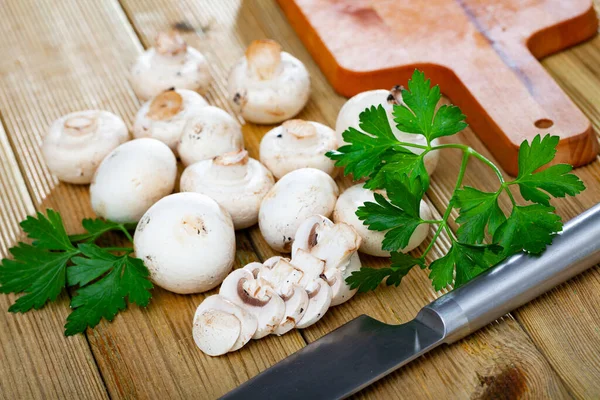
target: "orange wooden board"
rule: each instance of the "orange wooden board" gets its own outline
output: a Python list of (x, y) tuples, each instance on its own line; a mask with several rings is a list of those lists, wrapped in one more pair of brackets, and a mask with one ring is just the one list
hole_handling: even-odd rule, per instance
[(594, 160), (598, 152), (598, 147), (590, 122), (539, 63), (537, 59), (590, 38), (597, 32), (598, 21), (590, 0), (277, 0), (289, 21), (335, 89), (346, 97), (370, 89), (390, 88), (397, 84), (405, 84), (415, 68), (423, 69), (467, 115), (469, 123), (508, 173), (516, 175), (518, 148), (523, 139), (531, 140), (535, 135), (549, 133), (560, 136), (559, 153), (555, 162), (566, 162), (579, 166)]

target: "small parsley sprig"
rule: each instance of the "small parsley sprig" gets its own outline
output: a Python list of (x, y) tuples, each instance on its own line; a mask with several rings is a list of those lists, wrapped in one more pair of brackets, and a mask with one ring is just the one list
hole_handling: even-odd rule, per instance
[[(355, 179), (366, 179), (365, 188), (385, 190), (386, 196), (374, 193), (375, 202), (367, 202), (357, 210), (356, 214), (370, 230), (387, 231), (381, 249), (391, 252), (391, 267), (378, 269), (363, 268), (346, 278), (351, 287), (364, 291), (374, 290), (383, 280), (388, 285), (398, 286), (405, 275), (415, 266), (430, 269), (429, 276), (435, 289), (439, 290), (449, 285), (460, 286), (507, 257), (521, 251), (539, 255), (551, 243), (555, 235), (562, 230), (562, 222), (549, 201), (551, 197), (574, 196), (585, 189), (583, 182), (571, 172), (573, 166), (565, 164), (554, 165), (536, 172), (554, 159), (559, 138), (555, 136), (536, 136), (531, 143), (522, 142), (519, 152), (519, 174), (514, 180), (506, 181), (498, 167), (477, 151), (460, 143), (437, 144), (436, 138), (454, 135), (467, 127), (466, 118), (458, 107), (451, 105), (438, 106), (441, 96), (439, 86), (433, 86), (423, 73), (416, 70), (408, 83), (408, 89), (402, 89), (402, 104), (394, 105), (392, 114), (397, 128), (402, 132), (425, 136), (427, 145), (399, 141), (392, 131), (386, 110), (380, 105), (365, 109), (360, 115), (359, 129), (351, 127), (342, 134), (347, 145), (326, 154)], [(419, 203), (430, 185), (430, 178), (425, 167), (424, 158), (428, 153), (444, 149), (456, 149), (464, 153), (453, 194), (441, 220), (422, 220), (419, 214)], [(498, 178), (499, 186), (495, 192), (486, 192), (462, 184), (468, 163), (473, 157), (492, 169)], [(435, 224), (437, 229), (431, 241), (420, 257), (416, 257), (399, 251), (407, 246), (415, 229), (421, 224)], [(448, 252), (427, 266), (425, 258), (442, 232), (447, 232), (452, 244)], [(499, 196), (507, 196), (513, 206), (508, 216), (498, 205)], [(517, 185), (523, 198), (531, 204), (518, 205), (510, 189), (513, 185)], [(452, 209), (458, 209), (456, 237), (450, 229), (449, 221)], [(492, 239), (485, 243), (486, 236)]]
[(147, 307), (151, 297), (152, 284), (148, 279), (149, 273), (142, 260), (131, 256), (133, 249), (129, 247), (100, 247), (94, 243), (104, 234), (111, 231), (120, 231), (132, 242), (131, 236), (128, 231), (133, 226), (99, 219), (84, 219), (81, 224), (87, 233), (67, 236), (60, 213), (48, 208), (46, 216), (39, 212), (34, 216), (28, 216), (21, 224), (22, 229), (32, 241), (31, 244), (20, 242), (9, 250), (13, 259), (3, 259), (0, 268), (0, 293), (25, 293), (9, 308), (9, 312), (26, 312), (32, 309), (39, 309), (50, 301), (54, 301), (66, 287), (75, 287), (76, 291), (71, 299), (72, 313), (68, 316), (64, 334), (68, 336), (85, 331), (87, 327), (95, 327), (103, 317), (111, 322), (118, 312), (126, 308), (126, 301)]

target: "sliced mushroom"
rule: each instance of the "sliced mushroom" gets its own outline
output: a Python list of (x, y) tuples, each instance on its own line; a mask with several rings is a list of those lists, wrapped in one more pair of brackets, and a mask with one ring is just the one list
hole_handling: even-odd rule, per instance
[[(220, 337), (216, 334), (222, 334), (223, 338), (221, 346), (221, 350), (230, 345), (230, 337), (234, 335), (235, 327), (231, 329), (230, 325), (236, 325), (226, 321), (230, 317), (225, 317), (225, 321), (224, 326), (229, 326), (229, 332), (223, 332), (217, 327), (220, 325), (222, 314), (235, 316), (240, 324), (240, 329), (236, 340), (227, 351), (236, 351), (245, 345), (252, 337), (256, 331), (257, 327), (257, 319), (250, 313), (241, 308), (220, 295), (215, 295), (205, 298), (195, 312), (193, 332), (196, 343), (200, 341), (203, 345), (197, 344), (202, 349), (208, 347), (214, 350), (219, 346), (207, 346), (207, 344), (212, 344), (214, 336)], [(202, 316), (207, 312), (213, 312), (216, 311), (222, 313), (221, 318), (213, 313), (212, 316), (213, 324), (206, 324), (207, 316)]]
[(174, 31), (169, 32), (162, 32), (157, 35), (155, 42), (155, 47), (149, 49), (139, 56), (132, 68), (130, 80), (137, 96), (142, 100), (146, 100), (170, 88), (193, 90), (203, 92), (207, 89), (211, 80), (208, 63), (203, 55), (197, 50), (188, 46), (180, 35)]
[(330, 286), (332, 290), (332, 299), (330, 307), (336, 306), (350, 300), (356, 293), (358, 289), (352, 289), (350, 285), (345, 280), (354, 272), (360, 270), (361, 266), (361, 262), (358, 253), (354, 253), (350, 258), (346, 264), (334, 269), (327, 269), (324, 274), (324, 278)]
[(207, 195), (215, 200), (228, 211), (232, 218), (236, 230), (246, 228), (257, 223), (260, 206), (263, 199), (274, 184), (273, 176), (264, 166), (255, 159), (249, 158), (246, 149), (217, 156), (211, 160), (200, 161), (186, 168), (181, 178), (180, 185), (180, 190), (184, 192), (195, 192)]
[(241, 333), (241, 322), (233, 315), (219, 310), (209, 309), (194, 317), (193, 338), (198, 347), (205, 353), (211, 356), (217, 356), (225, 354), (233, 348)]
[(97, 168), (108, 153), (130, 138), (125, 124), (121, 118), (111, 112), (96, 110), (88, 110), (67, 114), (54, 121), (43, 140), (42, 151), (46, 164), (52, 173), (62, 181), (77, 184), (85, 184), (90, 183)]
[(259, 339), (273, 332), (282, 320), (285, 314), (285, 303), (267, 283), (254, 278), (253, 273), (242, 268), (234, 271), (227, 276), (223, 282), (220, 289), (219, 294), (241, 307), (255, 316), (258, 322), (257, 330), (253, 336), (254, 339)]
[[(340, 146), (347, 144), (343, 139), (343, 132), (350, 127), (360, 130), (360, 123), (359, 116), (365, 109), (374, 106), (382, 105), (388, 114), (388, 118), (392, 131), (397, 139), (401, 141), (422, 145), (427, 145), (425, 137), (421, 135), (405, 133), (396, 128), (396, 124), (392, 114), (394, 105), (402, 104), (401, 87), (396, 86), (390, 90), (372, 90), (360, 93), (349, 99), (342, 107), (337, 117), (336, 126), (337, 139)], [(439, 151), (433, 151), (426, 154), (424, 158), (424, 164), (429, 174), (433, 174), (436, 168), (439, 158)], [(411, 148), (412, 152), (419, 154), (423, 152), (423, 149)], [(438, 144), (437, 138), (431, 143)]]
[(310, 77), (303, 63), (288, 53), (281, 51), (281, 46), (273, 40), (255, 40), (249, 46), (244, 57), (234, 66), (229, 76), (228, 85), (229, 97), (233, 107), (248, 121), (263, 124), (278, 123), (291, 118), (301, 111), (308, 100), (310, 91)]
[(206, 100), (199, 94), (189, 90), (180, 89), (176, 90), (168, 90), (160, 93), (143, 105), (136, 115), (133, 132), (135, 138), (150, 137), (159, 140), (168, 145), (176, 155), (177, 153), (178, 144), (187, 121), (198, 114), (204, 108), (209, 106)]
[(92, 207), (98, 216), (118, 222), (137, 222), (148, 209), (160, 199), (170, 194), (174, 188), (177, 171), (176, 158), (165, 144), (155, 139), (145, 138), (129, 141), (119, 146), (106, 156), (98, 168), (92, 180), (90, 187), (90, 194)]
[(280, 126), (273, 129), (263, 136), (260, 145), (260, 160), (274, 175), (277, 179), (294, 170), (309, 167), (319, 169), (335, 178), (336, 169), (333, 161), (324, 155), (329, 151), (337, 149), (337, 142), (335, 132), (330, 128), (320, 123), (295, 119), (286, 121)]
[(281, 252), (290, 252), (297, 229), (304, 220), (312, 215), (319, 214), (327, 216), (331, 214), (334, 205), (338, 194), (338, 189), (334, 180), (323, 171), (312, 168), (302, 168), (289, 173), (276, 183), (262, 201), (259, 213), (259, 225), (261, 233), (269, 245), (274, 249)]
[(240, 125), (234, 118), (225, 111), (216, 107), (209, 106), (201, 109), (188, 121), (183, 130), (178, 146), (178, 150), (182, 161), (186, 166), (204, 160), (208, 160), (225, 153), (238, 151), (244, 149), (244, 141)]
[[(336, 223), (343, 222), (352, 226), (361, 237), (362, 241), (359, 251), (370, 255), (382, 257), (389, 257), (390, 253), (381, 249), (386, 232), (375, 231), (371, 230), (359, 220), (356, 214), (356, 210), (366, 202), (375, 202), (374, 192), (364, 188), (362, 184), (358, 184), (349, 188), (344, 192), (340, 196), (336, 204), (333, 214), (333, 219)], [(425, 239), (429, 231), (428, 224), (421, 224), (416, 229), (412, 235), (408, 246), (400, 250), (403, 252), (408, 252), (419, 246)], [(432, 218), (432, 214), (428, 205), (423, 201), (421, 201), (420, 208), (420, 214), (421, 218), (426, 220)], [(384, 191), (379, 193), (385, 195)]]

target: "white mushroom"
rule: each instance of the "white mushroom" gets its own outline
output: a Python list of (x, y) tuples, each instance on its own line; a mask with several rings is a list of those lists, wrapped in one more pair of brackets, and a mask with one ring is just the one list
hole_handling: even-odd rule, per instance
[(90, 194), (92, 207), (98, 216), (117, 222), (137, 222), (152, 204), (173, 191), (177, 173), (176, 158), (167, 146), (158, 140), (146, 138), (129, 141), (119, 146), (106, 156), (98, 168), (92, 180), (90, 188)]
[[(336, 222), (343, 222), (352, 226), (361, 237), (362, 241), (359, 251), (370, 255), (382, 257), (389, 257), (390, 253), (381, 249), (386, 232), (375, 231), (371, 230), (359, 220), (355, 213), (358, 208), (366, 202), (375, 202), (374, 193), (370, 190), (364, 188), (362, 184), (358, 184), (349, 188), (341, 194), (336, 204), (332, 219)], [(408, 246), (400, 251), (407, 253), (419, 246), (425, 239), (429, 231), (428, 224), (421, 224), (416, 229), (412, 235)], [(432, 219), (432, 214), (428, 205), (423, 201), (420, 202), (420, 215), (422, 219), (427, 220)]]
[(258, 322), (257, 330), (253, 336), (254, 339), (259, 339), (273, 332), (284, 318), (285, 312), (285, 303), (277, 294), (268, 283), (254, 277), (253, 273), (245, 269), (241, 268), (234, 271), (227, 276), (223, 282), (220, 289), (219, 294), (247, 311), (255, 316)]
[(274, 180), (270, 172), (260, 163), (256, 160), (248, 157), (247, 151), (243, 150), (235, 152), (226, 153), (211, 160), (204, 160), (187, 167), (182, 175), (180, 183), (180, 190), (184, 192), (195, 192), (207, 195), (215, 200), (228, 211), (232, 218), (236, 230), (246, 228), (257, 223), (260, 205), (263, 199), (274, 184)]
[(143, 260), (150, 273), (151, 280), (160, 287), (179, 294), (198, 293), (212, 289), (220, 283), (230, 271), (235, 258), (235, 235), (231, 218), (225, 210), (209, 197), (196, 193), (177, 193), (162, 199), (152, 206), (144, 215), (138, 224), (134, 238), (134, 246), (137, 257)]
[(269, 124), (278, 123), (291, 118), (300, 112), (307, 102), (310, 94), (310, 77), (303, 63), (288, 53), (281, 51), (281, 47), (277, 42), (270, 40), (254, 40), (247, 49), (244, 57), (233, 67), (228, 80), (228, 89), (229, 97), (233, 107), (248, 121), (263, 124)]
[(290, 252), (292, 243), (297, 229), (305, 219), (315, 214), (330, 216), (339, 192), (335, 181), (323, 171), (312, 168), (303, 168), (290, 172), (277, 182), (262, 201), (259, 213), (259, 225), (261, 233), (267, 242), (274, 250), (282, 252)]
[(244, 140), (240, 125), (236, 120), (225, 111), (216, 107), (209, 106), (201, 109), (196, 112), (193, 118), (190, 118), (184, 128), (178, 144), (178, 149), (179, 155), (184, 165), (190, 165), (196, 162), (213, 158), (224, 153), (237, 151), (244, 149)]
[(188, 90), (178, 89), (180, 90), (168, 90), (157, 95), (142, 106), (136, 115), (135, 122), (133, 128), (133, 134), (135, 138), (150, 137), (161, 141), (168, 145), (176, 155), (178, 144), (188, 120), (196, 115), (204, 108), (209, 105), (202, 96), (195, 92)]
[(336, 171), (334, 161), (324, 155), (329, 151), (337, 149), (336, 133), (330, 128), (317, 122), (296, 119), (287, 121), (263, 135), (260, 145), (260, 160), (274, 175), (277, 179), (294, 170), (309, 167), (319, 169), (334, 177)]
[(86, 184), (91, 182), (94, 173), (105, 156), (118, 146), (129, 139), (128, 131), (122, 119), (114, 114), (107, 111), (93, 110), (88, 110), (67, 114), (54, 121), (43, 140), (42, 151), (45, 161), (50, 171), (62, 181), (78, 184)]
[(180, 35), (176, 32), (162, 32), (157, 35), (155, 42), (155, 47), (149, 49), (139, 56), (132, 68), (130, 77), (133, 88), (137, 96), (142, 100), (146, 100), (170, 88), (195, 90), (203, 92), (208, 88), (211, 79), (208, 64), (204, 56), (197, 50), (188, 46)]
[[(202, 351), (211, 356), (222, 355), (229, 351), (235, 351), (242, 348), (252, 337), (256, 331), (258, 324), (255, 316), (240, 307), (234, 304), (222, 296), (217, 294), (206, 298), (198, 307), (194, 316), (194, 321), (192, 330), (195, 342)], [(231, 317), (237, 319), (237, 324)], [(231, 339), (235, 337), (235, 341)]]
[(278, 261), (273, 265), (264, 265), (259, 269), (258, 278), (268, 282), (275, 291), (285, 302), (285, 315), (273, 332), (274, 334), (283, 335), (295, 327), (297, 322), (301, 320), (307, 309), (309, 304), (309, 296), (306, 290), (299, 283), (303, 276), (303, 272), (292, 264), (286, 259), (280, 257)]
[[(392, 131), (398, 140), (421, 145), (427, 145), (425, 137), (421, 135), (405, 133), (397, 129), (392, 113), (394, 104), (402, 104), (401, 91), (401, 87), (397, 86), (390, 91), (381, 89), (368, 91), (360, 93), (349, 99), (342, 107), (338, 115), (336, 123), (336, 129), (338, 144), (341, 146), (347, 143), (343, 139), (342, 134), (350, 127), (360, 130), (359, 123), (360, 125), (359, 116), (365, 109), (375, 105), (383, 105), (388, 114), (388, 118)], [(426, 154), (424, 158), (425, 167), (429, 174), (433, 174), (436, 168), (439, 158), (439, 151), (433, 151)], [(423, 152), (423, 149), (411, 148), (412, 152), (419, 154)], [(437, 138), (433, 143), (438, 144)]]
[(353, 272), (359, 270), (361, 266), (360, 258), (356, 252), (360, 246), (361, 238), (352, 226), (344, 223), (333, 224), (329, 219), (319, 215), (314, 215), (303, 222), (296, 233), (296, 237), (292, 247), (292, 256), (294, 260), (298, 251), (303, 250), (326, 262), (323, 277), (332, 288), (332, 297), (331, 306), (339, 305), (354, 296), (356, 289), (351, 289), (346, 280)]
[(321, 278), (325, 270), (325, 262), (319, 259), (300, 248), (295, 255), (291, 262), (296, 268), (300, 269), (303, 273), (299, 283), (308, 292), (309, 304), (303, 316), (296, 324), (296, 328), (301, 329), (305, 328), (315, 323), (323, 317), (330, 306), (333, 294), (331, 288), (327, 282)]

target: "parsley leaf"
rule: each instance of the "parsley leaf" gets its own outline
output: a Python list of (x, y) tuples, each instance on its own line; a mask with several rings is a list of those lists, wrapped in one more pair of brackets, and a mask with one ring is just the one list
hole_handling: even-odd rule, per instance
[(462, 113), (458, 107), (451, 105), (443, 105), (436, 113), (436, 107), (441, 98), (441, 93), (438, 85), (431, 87), (430, 79), (426, 79), (423, 72), (415, 70), (411, 78), (408, 82), (408, 90), (403, 90), (402, 93), (403, 104), (394, 106), (393, 116), (399, 130), (408, 133), (420, 134), (426, 137), (429, 142), (438, 137), (453, 135), (469, 126), (464, 121), (466, 117)]
[(424, 260), (421, 258), (415, 258), (407, 254), (395, 252), (392, 255), (392, 264), (390, 268), (362, 268), (358, 271), (354, 271), (345, 281), (354, 289), (358, 288), (358, 292), (365, 292), (375, 290), (384, 279), (387, 286), (393, 285), (397, 287), (401, 282), (402, 278), (407, 275), (414, 265), (419, 265), (422, 269), (424, 266)]
[[(154, 288), (148, 279), (149, 274), (142, 260), (125, 255), (121, 256), (116, 256), (93, 244), (80, 244), (79, 248), (83, 254), (90, 258), (77, 257), (73, 258), (74, 266), (68, 269), (75, 272), (69, 272), (69, 285), (76, 284), (85, 285), (78, 289), (71, 302), (73, 312), (68, 316), (64, 334), (68, 336), (83, 332), (86, 328), (96, 326), (102, 318), (112, 321), (117, 313), (126, 308), (125, 297), (141, 306), (147, 306), (151, 297), (150, 289)], [(95, 283), (87, 284), (96, 279)]]
[(489, 233), (493, 236), (498, 227), (507, 219), (498, 204), (498, 200), (499, 192), (488, 193), (471, 187), (465, 187), (455, 192), (454, 198), (456, 202), (456, 206), (460, 209), (460, 213), (456, 221), (460, 225), (457, 231), (458, 239), (465, 243), (475, 244), (483, 242), (487, 226)]
[(27, 234), (28, 238), (33, 239), (33, 246), (49, 250), (60, 250), (64, 251), (74, 249), (64, 227), (62, 219), (59, 213), (51, 209), (47, 209), (47, 217), (38, 211), (35, 217), (30, 215), (23, 221), (20, 224), (24, 232)]
[(554, 207), (537, 204), (525, 206), (514, 206), (511, 214), (507, 220), (497, 229), (494, 235), (494, 241), (504, 248), (504, 255), (510, 255), (523, 250), (530, 253), (539, 254), (549, 245), (556, 234), (562, 230), (562, 222), (560, 217), (554, 213)]

